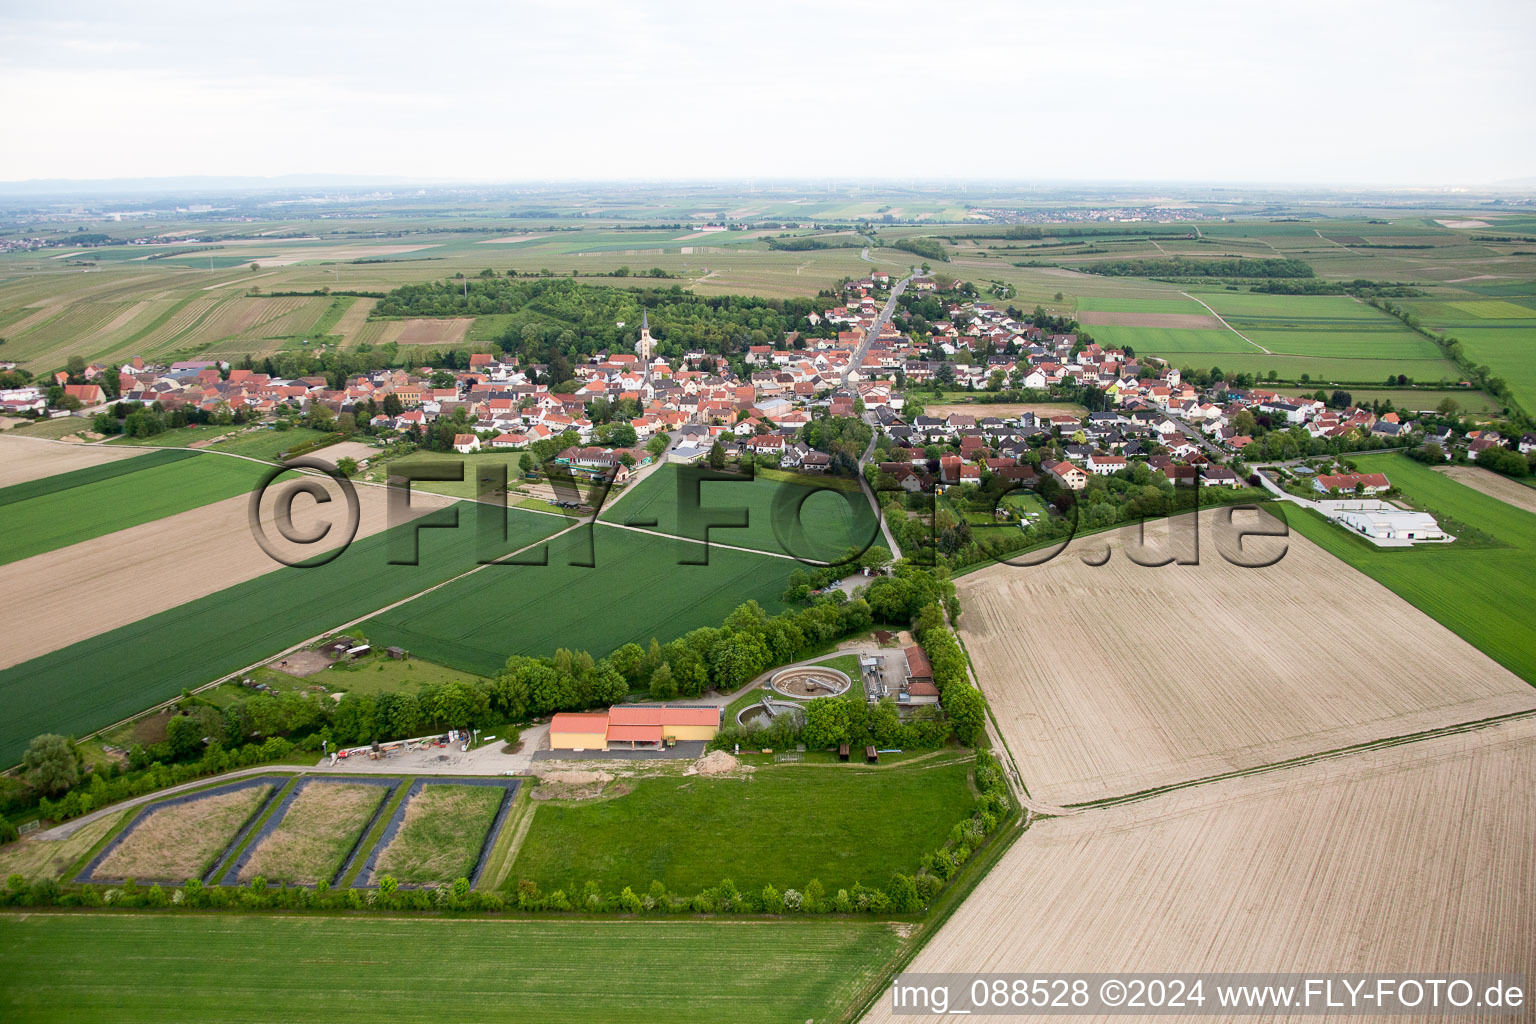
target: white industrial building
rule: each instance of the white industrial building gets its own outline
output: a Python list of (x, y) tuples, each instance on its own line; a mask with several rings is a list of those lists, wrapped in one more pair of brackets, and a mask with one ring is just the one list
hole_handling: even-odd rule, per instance
[(1378, 501), (1325, 501), (1318, 503), (1328, 517), (1353, 532), (1384, 546), (1396, 546), (1422, 542), (1444, 542), (1455, 539), (1442, 530), (1431, 514), (1403, 509), (1389, 503)]

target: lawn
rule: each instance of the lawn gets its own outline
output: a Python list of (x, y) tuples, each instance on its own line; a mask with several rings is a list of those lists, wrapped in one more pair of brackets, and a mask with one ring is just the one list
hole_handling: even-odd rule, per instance
[[(281, 569), (0, 671), (0, 705), (7, 709), (0, 721), (0, 764), (16, 763), (30, 738), (42, 732), (86, 733), (278, 653), (282, 650), (473, 568), (477, 560), (536, 540), (563, 524), (559, 518), (509, 513), (509, 546), (486, 552), (469, 515), (460, 529), (422, 529), (418, 565), (390, 565), (389, 531), (359, 541), (324, 567)], [(430, 513), (420, 522), (444, 520), (450, 509)], [(399, 528), (408, 534), (415, 524)]]
[(829, 480), (821, 487), (773, 479), (698, 482), (697, 510), (689, 510), (685, 493), (691, 481), (676, 464), (669, 464), (656, 470), (636, 487), (635, 491), (599, 517), (604, 521), (655, 530), (672, 535), (702, 539), (707, 535), (712, 543), (793, 555), (810, 560), (827, 561), (843, 557), (850, 547), (862, 549), (881, 540), (875, 515), (861, 491), (840, 489), (841, 480)]
[(255, 1022), (311, 1020), (318, 1016), (317, 995), (322, 994), (326, 1019), (372, 1019), (439, 1024), (449, 1004), (455, 1021), (506, 1021), (511, 1016), (553, 1024), (628, 1024), (641, 1006), (645, 1015), (658, 1020), (729, 1020), (743, 1024), (836, 1019), (894, 956), (901, 941), (887, 924), (860, 920), (728, 921), (517, 921), (372, 917), (341, 928), (339, 918), (248, 915), (42, 914), (0, 914), (0, 1017), (14, 1024), (55, 1021)]
[[(599, 525), (568, 532), (545, 547), (518, 557), (525, 562), (537, 562), (546, 549), (548, 564), (494, 565), (368, 620), (360, 628), (375, 646), (398, 645), (432, 662), (484, 676), (494, 676), (512, 654), (548, 656), (561, 647), (586, 650), (598, 658), (631, 641), (646, 646), (653, 637), (666, 642), (696, 627), (718, 625), (736, 606), (754, 598), (771, 614), (784, 608), (780, 600), (796, 561), (711, 546), (707, 551), (708, 565), (683, 564), (683, 560), (706, 557), (703, 545)], [(526, 516), (560, 526), (565, 522), (554, 517)], [(570, 564), (591, 559), (592, 568)]]
[(473, 786), (429, 783), (406, 799), (401, 827), (378, 857), (371, 880), (375, 884), (386, 874), (403, 884), (449, 883), (472, 875), (485, 840), (506, 792), (502, 786)]
[(1446, 545), (1422, 545), (1407, 549), (1381, 549), (1312, 514), (1301, 515), (1286, 509), (1292, 528), (1336, 556), (1371, 576), (1526, 680), (1536, 684), (1536, 648), (1530, 643), (1532, 610), (1536, 605), (1536, 516), (1460, 484), (1402, 455), (1353, 456), (1361, 472), (1383, 472), (1418, 508), (1469, 524), (1494, 538), (1493, 545), (1470, 546), (1461, 541)]
[(0, 565), (166, 517), (250, 491), (260, 483), (267, 469), (250, 461), (203, 455), (169, 462), (142, 461), (138, 458), (78, 472), (88, 473), (117, 466), (138, 466), (137, 471), (115, 473), (78, 487), (38, 495), (6, 506), (4, 514), (5, 529), (0, 532)]
[(322, 673), (294, 681), (297, 687), (319, 682), (332, 690), (374, 695), (385, 692), (415, 692), (424, 686), (441, 684), (454, 681), (475, 681), (476, 675), (413, 657), (396, 661), (380, 651), (357, 661), (335, 663)]
[(571, 894), (593, 879), (610, 892), (629, 885), (639, 892), (658, 879), (672, 892), (691, 895), (728, 877), (741, 889), (802, 887), (814, 877), (830, 891), (859, 882), (883, 886), (894, 872), (915, 873), (922, 855), (940, 846), (953, 825), (970, 814), (975, 800), (969, 784), (969, 757), (935, 766), (933, 761), (871, 769), (848, 765), (773, 765), (741, 778), (658, 778), (638, 780), (628, 795), (593, 801), (540, 803), (508, 878), (509, 886), (530, 878), (547, 892), (560, 887)]

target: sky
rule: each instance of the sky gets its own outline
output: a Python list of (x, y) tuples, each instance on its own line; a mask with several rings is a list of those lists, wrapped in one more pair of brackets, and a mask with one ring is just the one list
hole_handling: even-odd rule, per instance
[(1536, 177), (1536, 1), (1295, 0), (1261, 5), (1230, 0), (933, 2), (609, 2), (265, 2), (261, 4), (0, 0), (0, 179), (337, 174), (473, 181), (781, 179), (952, 179), (1471, 186)]

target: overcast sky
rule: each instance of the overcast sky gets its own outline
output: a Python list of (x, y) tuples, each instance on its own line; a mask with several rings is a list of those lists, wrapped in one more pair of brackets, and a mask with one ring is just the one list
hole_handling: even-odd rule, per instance
[(185, 3), (0, 0), (0, 179), (333, 173), (478, 180), (776, 178), (988, 178), (1349, 184), (1480, 184), (1536, 176), (1536, 1), (1288, 0), (1261, 5), (1240, 0), (925, 2), (552, 2)]

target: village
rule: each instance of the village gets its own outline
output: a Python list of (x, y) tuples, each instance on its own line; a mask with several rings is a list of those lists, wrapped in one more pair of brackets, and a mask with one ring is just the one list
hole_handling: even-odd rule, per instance
[[(1334, 499), (1334, 504), (1306, 503), (1358, 533), (1386, 540), (1446, 540), (1429, 517), (1382, 502), (1338, 506), (1340, 498), (1378, 498), (1393, 489), (1385, 476), (1350, 473), (1347, 453), (1384, 448), (1415, 449), (1421, 458), (1477, 460), (1536, 452), (1536, 434), (1510, 439), (1434, 411), (1395, 411), (1350, 404), (1346, 392), (1289, 395), (1242, 380), (1194, 383), (1165, 361), (1098, 345), (1074, 324), (981, 301), (970, 285), (917, 270), (903, 283), (881, 270), (842, 285), (843, 303), (805, 316), (803, 330), (726, 355), (696, 349), (664, 359), (644, 314), (632, 351), (602, 351), (570, 367), (570, 380), (551, 380), (550, 368), (496, 352), (475, 352), (459, 370), (425, 365), (381, 369), (337, 379), (321, 374), (287, 378), (211, 360), (76, 366), (0, 392), (0, 413), (14, 416), (93, 415), (96, 430), (134, 432), (151, 412), (149, 430), (200, 422), (312, 426), (388, 445), (473, 453), (532, 451), (524, 472), (553, 461), (584, 480), (624, 485), (635, 468), (655, 461), (741, 463), (805, 474), (864, 475), (876, 491), (931, 495), (991, 486), (993, 494), (1023, 488), (1081, 495), (1097, 477), (1231, 491), (1262, 488), (1287, 500)], [(814, 419), (862, 420), (874, 437), (863, 452), (810, 433)], [(1041, 514), (1003, 506), (995, 515), (1028, 531)], [(1337, 472), (1316, 472), (1308, 464), (1338, 456)]]

